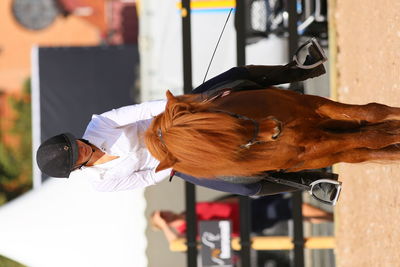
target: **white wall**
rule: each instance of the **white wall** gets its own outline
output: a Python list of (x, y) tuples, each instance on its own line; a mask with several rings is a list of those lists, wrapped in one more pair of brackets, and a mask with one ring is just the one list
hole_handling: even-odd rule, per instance
[(120, 267), (147, 266), (147, 260), (145, 253), (147, 242), (145, 236), (146, 221), (144, 217), (145, 203), (143, 196), (143, 190), (113, 193), (105, 193), (95, 192), (82, 176), (80, 179), (51, 179), (43, 184), (41, 188), (30, 192), (0, 207), (0, 254), (23, 263), (30, 267), (105, 267), (116, 266)]

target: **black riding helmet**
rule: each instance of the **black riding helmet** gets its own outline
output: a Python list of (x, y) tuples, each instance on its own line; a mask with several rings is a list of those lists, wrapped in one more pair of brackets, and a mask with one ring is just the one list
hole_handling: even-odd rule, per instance
[(64, 133), (50, 138), (41, 144), (37, 151), (36, 157), (37, 163), (41, 171), (45, 174), (52, 177), (68, 178), (76, 163), (78, 158), (78, 146), (76, 140), (77, 140), (72, 134), (68, 133)]

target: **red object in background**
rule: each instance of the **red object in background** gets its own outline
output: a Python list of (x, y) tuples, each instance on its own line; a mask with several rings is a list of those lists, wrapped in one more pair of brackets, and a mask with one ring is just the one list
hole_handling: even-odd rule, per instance
[(108, 30), (107, 15), (106, 9), (108, 1), (100, 0), (58, 0), (60, 7), (63, 11), (66, 16), (77, 16), (93, 25), (99, 29), (100, 33), (106, 32)]
[(100, 35), (105, 43), (113, 45), (130, 44), (137, 44), (138, 40), (138, 20), (136, 6), (136, 2), (93, 0), (58, 0), (59, 3), (64, 12), (68, 16), (78, 16), (92, 24), (99, 29)]
[(82, 6), (82, 4), (80, 0), (58, 0), (59, 4), (64, 11), (68, 13), (72, 13), (75, 9), (81, 6)]
[(136, 7), (136, 3), (128, 3), (124, 2), (114, 1), (111, 4), (111, 16), (109, 22), (109, 32), (111, 33), (108, 40), (110, 44), (137, 44), (138, 40), (138, 20)]
[[(197, 221), (218, 220), (230, 220), (232, 223), (232, 236), (235, 237), (239, 236), (240, 231), (239, 208), (239, 203), (237, 202), (232, 203), (214, 202), (197, 202), (196, 205), (196, 213)], [(175, 227), (180, 234), (185, 234), (187, 229), (185, 221), (179, 227)]]

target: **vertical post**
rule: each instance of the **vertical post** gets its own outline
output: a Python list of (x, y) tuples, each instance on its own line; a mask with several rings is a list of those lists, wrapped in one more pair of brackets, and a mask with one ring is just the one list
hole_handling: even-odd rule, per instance
[[(297, 1), (291, 0), (286, 0), (286, 5), (288, 12), (289, 16), (288, 20), (289, 44), (289, 49), (288, 54), (289, 52), (289, 59), (293, 56), (296, 51), (298, 47), (298, 36), (297, 27), (298, 17), (296, 5), (297, 5)], [(292, 90), (299, 91), (303, 91), (301, 87), (299, 82), (294, 82), (290, 84), (290, 89)]]
[[(187, 267), (197, 267), (197, 245), (196, 241), (197, 231), (197, 223), (195, 209), (196, 196), (195, 187), (192, 183), (185, 182), (185, 196), (186, 218), (187, 232), (186, 230), (187, 240)], [(190, 93), (192, 90), (192, 72), (191, 37), (191, 15), (190, 0), (183, 0), (182, 3), (181, 16), (182, 14), (182, 30), (183, 64), (183, 85), (184, 93)]]
[(192, 89), (192, 62), (191, 39), (191, 15), (190, 0), (182, 0), (182, 7), (181, 11), (182, 21), (182, 31), (183, 65), (183, 85), (184, 93), (191, 93)]
[(241, 266), (245, 267), (249, 267), (250, 265), (250, 251), (251, 247), (250, 234), (251, 219), (251, 215), (250, 208), (251, 210), (250, 202), (249, 198), (246, 196), (240, 196), (239, 200), (240, 210), (240, 242), (241, 248), (240, 252), (241, 258)]
[(236, 2), (235, 19), (236, 37), (237, 53), (237, 66), (241, 66), (246, 64), (246, 49), (245, 51), (246, 45), (246, 17), (245, 0), (237, 0)]
[[(250, 248), (251, 250), (250, 233), (251, 220), (250, 211), (250, 201), (248, 197), (241, 196), (239, 204), (240, 204), (240, 239), (241, 249), (240, 253), (241, 257), (241, 266), (246, 267), (250, 266)], [(237, 56), (237, 65), (241, 66), (246, 64), (246, 15), (245, 0), (236, 0), (235, 22), (236, 34)]]
[(292, 208), (294, 231), (293, 235), (294, 251), (294, 266), (299, 267), (304, 267), (304, 237), (303, 228), (302, 205), (302, 191), (292, 193)]
[[(303, 228), (302, 205), (302, 195), (301, 191), (292, 193), (292, 205), (294, 232), (293, 236), (294, 250), (294, 266), (299, 267), (304, 267), (304, 237)], [(297, 26), (298, 16), (296, 8), (297, 1), (287, 0), (286, 2), (289, 15), (289, 26), (288, 24), (289, 32), (289, 58), (294, 54), (297, 49), (298, 45), (298, 37)], [(303, 89), (298, 82), (294, 83), (291, 83), (290, 88), (292, 90), (300, 91)]]
[(187, 228), (186, 232), (187, 240), (187, 267), (197, 267), (197, 244), (196, 240), (197, 232), (197, 220), (195, 211), (196, 193), (195, 189), (195, 185), (187, 182), (185, 182), (185, 195), (186, 203), (185, 201), (186, 211), (186, 222)]

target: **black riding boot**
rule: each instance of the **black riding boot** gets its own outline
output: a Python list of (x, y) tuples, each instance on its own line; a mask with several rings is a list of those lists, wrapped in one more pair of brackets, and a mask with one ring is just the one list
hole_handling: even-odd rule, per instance
[(282, 84), (303, 81), (312, 78), (314, 78), (326, 73), (324, 66), (322, 64), (312, 69), (304, 69), (300, 68), (293, 62), (283, 66), (282, 65), (274, 66), (252, 65), (245, 66), (249, 73), (249, 80), (253, 81), (262, 86), (265, 87)]
[[(309, 185), (313, 182), (320, 179), (325, 179), (338, 180), (338, 175), (334, 173), (319, 171), (314, 171), (288, 172), (280, 172), (267, 172), (268, 176), (276, 178), (283, 179), (300, 184)], [(262, 187), (256, 195), (257, 196), (271, 195), (279, 193), (288, 192), (298, 191), (300, 189), (282, 184), (276, 183), (269, 181), (265, 180), (259, 182), (262, 183)], [(328, 196), (329, 199), (332, 200), (332, 196), (336, 195), (335, 187), (329, 184), (322, 183), (324, 184), (318, 184), (316, 188), (313, 189), (317, 190), (322, 191), (324, 195)]]
[(327, 60), (327, 58), (323, 50), (315, 39), (311, 39), (298, 48), (291, 62), (283, 66), (257, 66), (251, 65), (246, 67), (249, 73), (250, 80), (259, 84), (262, 86), (269, 86), (287, 83), (297, 82), (316, 77), (326, 73), (323, 63)]
[(261, 187), (259, 191), (254, 195), (251, 196), (255, 197), (264, 196), (273, 195), (277, 194), (290, 192), (299, 191), (299, 189), (285, 185), (279, 184), (264, 180), (265, 181), (260, 181)]

